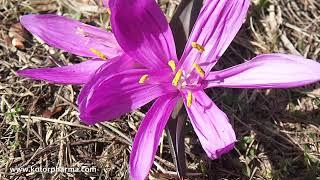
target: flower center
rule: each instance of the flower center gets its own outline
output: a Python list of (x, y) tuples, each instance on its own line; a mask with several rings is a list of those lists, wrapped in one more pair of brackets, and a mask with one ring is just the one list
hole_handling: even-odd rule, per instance
[[(185, 88), (189, 86), (194, 86), (199, 83), (195, 82), (191, 82), (189, 78), (192, 72), (186, 73), (181, 69), (179, 69), (175, 74), (175, 75), (172, 80), (172, 85), (179, 89), (181, 89)], [(194, 63), (193, 65), (194, 69), (198, 75), (202, 78), (206, 77), (205, 76), (205, 72), (204, 71), (199, 64)], [(174, 70), (173, 72), (175, 72)]]
[[(174, 60), (168, 60), (168, 65), (171, 69), (174, 74), (171, 84), (180, 91), (184, 92), (182, 93), (187, 93), (186, 96), (186, 103), (188, 108), (190, 108), (192, 104), (194, 97), (193, 99), (192, 88), (193, 90), (200, 87), (201, 86), (198, 81), (197, 75), (204, 79), (205, 75), (205, 72), (201, 67), (199, 64), (195, 63), (192, 64), (193, 68), (192, 68), (191, 72), (186, 72), (182, 69), (177, 69), (177, 67)], [(201, 53), (205, 52), (205, 48), (199, 44), (193, 41), (190, 45)], [(144, 84), (145, 82), (149, 78), (149, 74), (145, 74), (140, 77), (139, 82), (140, 84)], [(193, 73), (193, 70), (195, 70), (195, 73)]]

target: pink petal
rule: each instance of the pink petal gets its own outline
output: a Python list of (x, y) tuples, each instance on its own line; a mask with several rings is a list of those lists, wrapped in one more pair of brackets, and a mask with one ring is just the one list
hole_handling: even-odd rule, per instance
[[(132, 60), (122, 66), (127, 66), (128, 67), (120, 69), (123, 71), (115, 71), (119, 66), (119, 61), (113, 61), (113, 63), (103, 65), (92, 77), (87, 84), (85, 84), (78, 97), (78, 103), (80, 111), (80, 117), (85, 123), (90, 124), (113, 119), (142, 106), (160, 96), (172, 92), (176, 92), (176, 89), (172, 87), (171, 80), (163, 76), (163, 71), (156, 72), (151, 70), (143, 69), (131, 69), (135, 66), (130, 64)], [(146, 74), (150, 76), (144, 84), (139, 84), (139, 79)], [(158, 80), (166, 81), (166, 84), (157, 84)], [(124, 71), (123, 69), (129, 69)]]
[(87, 25), (75, 20), (70, 19), (65, 17), (52, 14), (45, 14), (43, 15), (26, 15), (21, 17), (20, 20), (23, 26), (30, 32), (44, 41), (48, 44), (56, 48), (59, 48), (71, 53), (82, 56), (91, 57), (98, 57), (89, 49), (92, 48), (102, 52), (107, 58), (112, 58), (123, 53), (112, 33), (103, 30), (96, 27)]
[(134, 140), (131, 154), (130, 155), (130, 173), (131, 179), (138, 180), (145, 180), (153, 163), (155, 155), (156, 154), (158, 145), (165, 126), (169, 118), (171, 113), (173, 110), (178, 99), (175, 95), (166, 95), (158, 98), (153, 105), (146, 115), (139, 128)]
[(175, 46), (171, 30), (162, 12), (154, 0), (140, 0), (138, 3), (134, 0), (110, 0), (109, 4), (111, 11), (111, 22), (113, 31), (120, 45), (126, 53), (133, 57), (147, 68), (160, 69), (164, 67), (168, 67), (167, 62), (170, 60), (177, 60), (175, 49)]
[(188, 114), (195, 131), (199, 139), (202, 146), (207, 154), (209, 158), (214, 159), (218, 158), (223, 154), (229, 151), (234, 148), (234, 143), (236, 140), (235, 133), (225, 113), (221, 111), (203, 91), (194, 91), (193, 94), (193, 101), (190, 108), (187, 108), (186, 97), (184, 93), (184, 101), (186, 108)]
[(320, 64), (313, 60), (306, 59), (301, 56), (281, 54), (267, 54), (263, 55), (260, 55), (245, 63), (238, 65), (232, 67), (221, 71), (211, 72), (207, 78), (207, 87), (218, 87), (241, 88), (284, 88), (302, 86), (319, 81), (320, 79)]
[[(204, 4), (188, 41), (181, 59), (182, 67), (185, 71), (191, 71), (193, 62), (199, 64), (206, 73), (208, 73), (216, 63), (225, 51), (236, 35), (245, 19), (250, 2), (249, 0), (207, 0)], [(201, 53), (196, 49), (191, 46), (191, 42), (196, 42), (204, 47), (205, 51)]]
[(109, 4), (109, 0), (103, 0), (103, 3), (104, 7), (108, 8), (109, 7), (108, 2)]
[(66, 66), (50, 68), (27, 69), (17, 71), (17, 75), (28, 77), (34, 79), (40, 80), (44, 80), (52, 83), (67, 84), (83, 84), (87, 82), (92, 74), (102, 65), (107, 62), (103, 60), (95, 59), (97, 60), (89, 60), (78, 64)]

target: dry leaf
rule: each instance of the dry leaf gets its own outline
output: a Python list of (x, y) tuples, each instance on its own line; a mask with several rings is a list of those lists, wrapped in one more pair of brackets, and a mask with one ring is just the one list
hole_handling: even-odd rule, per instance
[(58, 5), (55, 1), (51, 0), (33, 0), (30, 2), (30, 6), (34, 8), (38, 12), (50, 12), (54, 11), (58, 9)]
[(59, 107), (55, 107), (52, 111), (48, 109), (45, 110), (42, 114), (43, 117), (47, 118), (51, 118), (57, 113), (61, 112), (62, 111), (62, 107), (60, 105)]
[(11, 39), (11, 44), (15, 47), (20, 49), (24, 49), (25, 48), (24, 43), (28, 37), (28, 32), (24, 29), (20, 23), (18, 23), (11, 25), (11, 26), (8, 34)]
[(5, 44), (7, 47), (11, 47), (12, 43), (11, 45), (11, 39), (8, 35), (4, 33), (0, 33), (0, 40), (2, 40)]

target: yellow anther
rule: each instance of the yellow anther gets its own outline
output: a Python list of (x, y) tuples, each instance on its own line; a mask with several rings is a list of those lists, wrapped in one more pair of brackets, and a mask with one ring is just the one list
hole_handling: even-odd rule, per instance
[(139, 80), (139, 84), (143, 84), (147, 79), (147, 78), (150, 76), (146, 74), (142, 76)]
[(111, 15), (111, 10), (112, 9), (108, 8), (106, 10), (109, 15)]
[(182, 76), (182, 70), (179, 70), (175, 75), (174, 79), (172, 81), (172, 85), (176, 86), (177, 88), (178, 84), (178, 83)]
[(190, 108), (192, 104), (193, 98), (193, 96), (191, 92), (189, 91), (188, 90), (187, 99), (187, 107)]
[(192, 47), (196, 49), (201, 53), (203, 53), (205, 50), (205, 48), (196, 42), (192, 42), (191, 45)]
[(168, 64), (172, 70), (174, 73), (176, 69), (176, 65), (174, 60), (170, 60), (168, 63)]
[(194, 63), (193, 66), (196, 70), (197, 72), (202, 78), (205, 77), (205, 73), (203, 69), (201, 68), (199, 64)]
[(101, 58), (101, 59), (106, 60), (107, 60), (106, 56), (100, 51), (96, 49), (92, 48), (88, 49), (94, 54)]

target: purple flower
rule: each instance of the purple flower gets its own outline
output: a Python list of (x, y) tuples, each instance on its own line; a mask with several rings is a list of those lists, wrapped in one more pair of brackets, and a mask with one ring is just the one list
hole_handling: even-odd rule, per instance
[[(111, 24), (117, 44), (111, 37), (112, 47), (118, 50), (117, 42), (122, 49), (118, 51), (97, 48), (95, 43), (104, 47), (110, 40), (95, 38), (89, 46), (82, 47), (74, 47), (74, 42), (79, 46), (83, 46), (87, 41), (77, 39), (86, 37), (76, 35), (78, 24), (70, 26), (65, 20), (63, 23), (66, 31), (70, 31), (67, 39), (61, 39), (62, 34), (66, 34), (63, 29), (49, 28), (50, 33), (41, 37), (50, 44), (70, 51), (82, 55), (90, 55), (94, 58), (97, 53), (92, 54), (87, 50), (92, 47), (107, 55), (111, 53), (120, 52), (110, 59), (110, 63), (102, 63), (98, 69), (83, 73), (78, 73), (78, 66), (64, 71), (60, 68), (39, 70), (26, 70), (19, 73), (31, 77), (64, 83), (74, 83), (83, 78), (81, 82), (85, 84), (78, 97), (78, 103), (80, 111), (80, 117), (86, 124), (93, 124), (103, 121), (109, 121), (146, 104), (156, 99), (150, 110), (146, 114), (135, 137), (130, 158), (130, 176), (134, 179), (144, 179), (152, 166), (162, 132), (177, 101), (182, 98), (191, 122), (205, 151), (210, 158), (215, 159), (232, 149), (236, 140), (235, 133), (227, 117), (212, 101), (203, 90), (212, 87), (245, 88), (286, 88), (306, 85), (320, 80), (320, 64), (315, 61), (298, 56), (279, 54), (270, 54), (260, 55), (251, 60), (239, 65), (224, 70), (210, 72), (229, 45), (237, 33), (244, 21), (249, 6), (250, 0), (206, 0), (184, 50), (182, 57), (178, 60), (171, 30), (163, 14), (154, 0), (110, 0), (109, 4), (111, 11)], [(22, 23), (31, 31), (40, 37), (39, 28), (42, 33), (50, 23), (46, 23), (47, 19), (40, 16), (27, 16), (21, 20), (30, 23)], [(93, 37), (105, 37), (105, 35), (99, 36), (84, 28), (82, 29)], [(133, 60), (139, 63), (140, 67), (134, 65)], [(86, 71), (85, 65), (80, 71)], [(32, 72), (42, 71), (41, 74)], [(62, 70), (64, 74), (59, 74)]]

